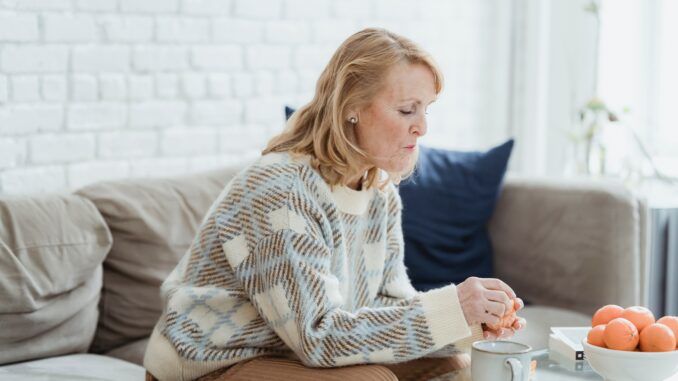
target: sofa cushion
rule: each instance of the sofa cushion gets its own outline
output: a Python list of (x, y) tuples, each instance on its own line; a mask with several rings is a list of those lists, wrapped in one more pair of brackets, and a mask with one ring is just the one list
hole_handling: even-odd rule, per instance
[(7, 381), (66, 380), (86, 380), (109, 381), (132, 380), (145, 380), (145, 369), (138, 365), (110, 357), (92, 354), (74, 354), (4, 366), (0, 366), (0, 380)]
[(84, 198), (73, 195), (53, 195), (42, 197), (0, 199), (0, 301), (0, 313), (2, 317), (0, 332), (0, 363), (14, 362), (87, 350), (92, 340), (97, 322), (97, 304), (102, 281), (102, 263), (111, 246), (112, 238), (103, 219), (93, 204)]
[(84, 188), (75, 193), (90, 199), (101, 212), (113, 235), (113, 246), (104, 263), (104, 281), (99, 308), (100, 313), (99, 324), (91, 350), (96, 353), (104, 353), (135, 340), (149, 336), (162, 310), (162, 304), (159, 291), (160, 285), (173, 269), (184, 254), (193, 240), (198, 227), (209, 207), (240, 166), (207, 173), (172, 179), (148, 179), (101, 182)]
[(143, 366), (143, 361), (146, 349), (148, 345), (149, 338), (146, 338), (128, 343), (105, 353), (105, 355), (113, 357)]
[(413, 175), (401, 183), (399, 190), (403, 205), (402, 222), (405, 244), (405, 261), (413, 286), (419, 290), (427, 290), (462, 281), (470, 276), (489, 277), (493, 273), (491, 245), (486, 226), (494, 210), (514, 140), (509, 141), (486, 152), (462, 152), (422, 147), (417, 167)]

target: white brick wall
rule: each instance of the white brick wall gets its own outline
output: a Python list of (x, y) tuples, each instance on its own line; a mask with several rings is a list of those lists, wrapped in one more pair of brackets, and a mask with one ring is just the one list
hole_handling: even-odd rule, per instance
[(229, 70), (243, 69), (243, 50), (241, 46), (235, 45), (229, 45), (219, 44), (221, 45), (203, 46), (199, 46), (192, 49), (192, 56), (191, 62), (194, 67), (198, 69)]
[(69, 187), (75, 189), (97, 181), (120, 179), (129, 177), (129, 163), (125, 161), (91, 161), (69, 165), (66, 173)]
[(179, 0), (120, 0), (120, 8), (123, 13), (147, 13), (151, 14), (174, 13), (178, 10), (179, 4)]
[(35, 136), (29, 140), (29, 159), (31, 163), (38, 164), (47, 164), (76, 162), (94, 159), (95, 155), (95, 136), (92, 134), (72, 134), (48, 134)]
[(132, 101), (139, 101), (151, 99), (153, 95), (153, 78), (149, 75), (132, 75), (128, 77), (129, 83), (128, 87), (129, 91), (128, 98)]
[(16, 166), (24, 160), (25, 160), (26, 151), (25, 144), (20, 138), (0, 138), (0, 169), (7, 168), (11, 168)]
[(72, 56), (72, 70), (77, 73), (86, 72), (128, 72), (130, 65), (130, 51), (128, 47), (124, 46), (89, 46), (85, 47), (77, 47), (73, 49)]
[(100, 96), (102, 100), (122, 100), (126, 99), (127, 93), (127, 87), (126, 76), (119, 74), (104, 74), (99, 77), (99, 86)]
[(231, 5), (229, 0), (186, 0), (182, 2), (181, 12), (185, 14), (190, 15), (204, 16), (219, 15), (227, 15), (230, 13)]
[(148, 42), (152, 40), (154, 32), (153, 27), (153, 21), (152, 17), (146, 16), (129, 16), (122, 15), (118, 16), (112, 16), (101, 21), (107, 40), (111, 42)]
[(49, 75), (47, 76), (43, 76), (41, 89), (42, 95), (43, 100), (48, 101), (64, 101), (67, 99), (68, 95), (67, 79), (61, 75)]
[(117, 0), (77, 0), (76, 6), (78, 10), (84, 11), (105, 12), (112, 11), (116, 10), (117, 6)]
[(38, 20), (37, 15), (29, 14), (18, 15), (14, 13), (4, 12), (0, 12), (0, 42), (11, 41), (35, 41), (39, 38)]
[(133, 67), (138, 71), (144, 72), (155, 71), (170, 71), (175, 70), (177, 71), (189, 69), (187, 53), (188, 49), (184, 47), (167, 47), (160, 45), (155, 46), (151, 45), (145, 46), (137, 46), (133, 52)]
[(55, 131), (63, 128), (64, 124), (64, 108), (59, 104), (46, 104), (14, 104), (0, 108), (0, 130), (4, 136), (15, 136), (50, 131)]
[(9, 82), (7, 78), (7, 76), (1, 75), (0, 76), (0, 103), (4, 103), (7, 102), (9, 94)]
[(136, 102), (130, 105), (129, 110), (129, 119), (128, 126), (135, 128), (150, 128), (155, 127), (162, 128), (172, 126), (180, 125), (184, 123), (186, 112), (186, 103), (181, 101), (151, 101), (147, 102)]
[(386, 26), (419, 42), (439, 60), (448, 81), (435, 115), (430, 116), (429, 136), (447, 146), (476, 147), (501, 135), (501, 126), (489, 125), (486, 107), (500, 97), (489, 90), (485, 74), (506, 57), (497, 57), (492, 38), (500, 33), (493, 10), (502, 0), (479, 2), (377, 0), (0, 0), (0, 195), (71, 190), (96, 181), (131, 177), (170, 176), (218, 167), (257, 155), (267, 140), (284, 126), (283, 105), (300, 106), (311, 98), (317, 77), (340, 42), (363, 26)]
[(20, 76), (15, 76), (11, 78), (11, 86), (12, 100), (15, 102), (34, 102), (40, 99), (39, 81), (37, 76), (28, 76), (22, 75)]
[(122, 103), (105, 102), (91, 103), (79, 103), (71, 102), (68, 107), (67, 129), (76, 130), (107, 129), (120, 129), (125, 127), (127, 120), (127, 107)]
[(11, 45), (3, 44), (3, 48), (0, 52), (0, 70), (4, 73), (40, 73), (45, 72), (66, 73), (67, 69), (69, 49), (65, 46), (46, 45), (42, 46), (22, 45)]
[(99, 32), (94, 18), (88, 15), (59, 15), (47, 15), (43, 16), (43, 27), (44, 31), (43, 36), (44, 40), (48, 42), (90, 42), (97, 41)]
[(98, 97), (98, 89), (97, 82), (95, 77), (91, 75), (74, 75), (72, 78), (72, 86), (71, 84), (72, 91), (72, 95), (71, 99), (74, 101), (96, 101)]

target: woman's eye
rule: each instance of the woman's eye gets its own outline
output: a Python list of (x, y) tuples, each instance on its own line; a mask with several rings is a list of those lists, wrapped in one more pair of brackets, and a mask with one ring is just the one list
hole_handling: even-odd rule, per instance
[(409, 115), (413, 113), (413, 111), (407, 110), (399, 110), (401, 114), (405, 115)]

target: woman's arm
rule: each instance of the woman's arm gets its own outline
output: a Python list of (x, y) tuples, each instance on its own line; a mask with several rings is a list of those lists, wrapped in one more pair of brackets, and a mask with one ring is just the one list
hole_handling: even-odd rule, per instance
[[(353, 312), (343, 309), (344, 302), (338, 280), (331, 270), (332, 251), (322, 237), (315, 233), (324, 229), (313, 217), (320, 215), (313, 202), (306, 202), (303, 196), (292, 191), (285, 207), (268, 213), (269, 218), (261, 218), (259, 210), (239, 211), (249, 214), (250, 221), (265, 224), (256, 228), (257, 234), (250, 234), (246, 228), (238, 233), (231, 229), (235, 217), (216, 217), (225, 225), (219, 226), (223, 251), (240, 284), (259, 313), (267, 323), (306, 365), (325, 367), (365, 363), (398, 362), (418, 358), (467, 337), (472, 333), (465, 321), (454, 285), (424, 293), (403, 293), (396, 288), (387, 287), (385, 297), (406, 297), (393, 306), (365, 307)], [(266, 203), (252, 202), (254, 206)]]
[[(392, 188), (387, 191), (388, 214), (386, 259), (384, 267), (382, 282), (376, 297), (372, 305), (376, 307), (397, 306), (405, 305), (409, 299), (418, 294), (410, 282), (404, 262), (404, 246), (401, 219), (401, 203), (396, 189)], [(470, 326), (472, 334), (467, 338), (446, 346), (426, 356), (430, 357), (446, 357), (470, 348), (470, 344), (474, 341), (483, 339), (483, 333), (480, 324), (475, 324)]]
[(330, 252), (323, 242), (307, 234), (289, 229), (282, 229), (268, 236), (258, 243), (254, 252), (233, 268), (258, 312), (284, 341), (306, 365), (326, 367), (364, 363), (405, 361), (423, 356), (471, 335), (471, 331), (465, 321), (453, 285), (429, 292), (416, 295), (400, 302), (398, 306), (375, 308), (364, 307), (352, 313), (342, 309), (343, 302), (337, 278), (330, 273)]
[[(404, 263), (404, 246), (401, 219), (402, 204), (396, 189), (392, 187), (387, 194), (388, 204), (387, 253), (384, 269), (383, 280), (373, 304), (375, 306), (390, 306), (399, 305), (416, 293), (409, 279)], [(464, 295), (458, 297), (465, 299), (474, 299), (478, 302), (482, 302), (484, 292), (498, 292), (506, 294), (504, 302), (515, 297), (509, 287), (497, 279), (488, 279), (470, 278), (458, 285), (464, 289)], [(523, 328), (526, 324), (524, 319), (519, 317), (512, 328), (495, 330), (481, 329), (481, 324), (475, 319), (470, 322), (473, 333), (472, 339), (496, 339), (510, 337), (517, 330)], [(457, 351), (454, 345), (441, 351), (441, 353), (448, 353)], [(477, 317), (479, 314), (472, 311), (464, 311), (469, 315), (465, 321), (469, 322), (469, 318), (473, 316)], [(457, 347), (462, 347), (472, 342), (457, 343)], [(486, 317), (482, 322), (486, 320), (493, 320), (493, 317)], [(522, 300), (518, 299), (520, 304), (520, 309), (523, 305)], [(498, 302), (500, 298), (495, 298)], [(477, 305), (481, 303), (472, 303)]]

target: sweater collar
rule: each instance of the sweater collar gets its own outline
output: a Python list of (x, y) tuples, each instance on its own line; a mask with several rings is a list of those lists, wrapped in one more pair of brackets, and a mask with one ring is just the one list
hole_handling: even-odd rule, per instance
[(331, 195), (339, 210), (348, 214), (359, 215), (363, 214), (367, 210), (369, 203), (373, 196), (374, 190), (373, 188), (360, 190), (360, 191), (352, 189), (346, 186), (342, 186), (336, 185), (331, 191)]
[[(330, 190), (330, 195), (340, 211), (348, 214), (357, 215), (361, 215), (367, 210), (369, 203), (373, 196), (375, 191), (374, 188), (366, 189), (364, 182), (363, 185), (359, 191), (343, 185), (335, 185), (333, 188), (326, 184)], [(286, 153), (290, 159), (300, 161), (311, 167), (311, 159), (309, 155), (299, 155), (296, 159), (291, 156), (290, 153)]]

